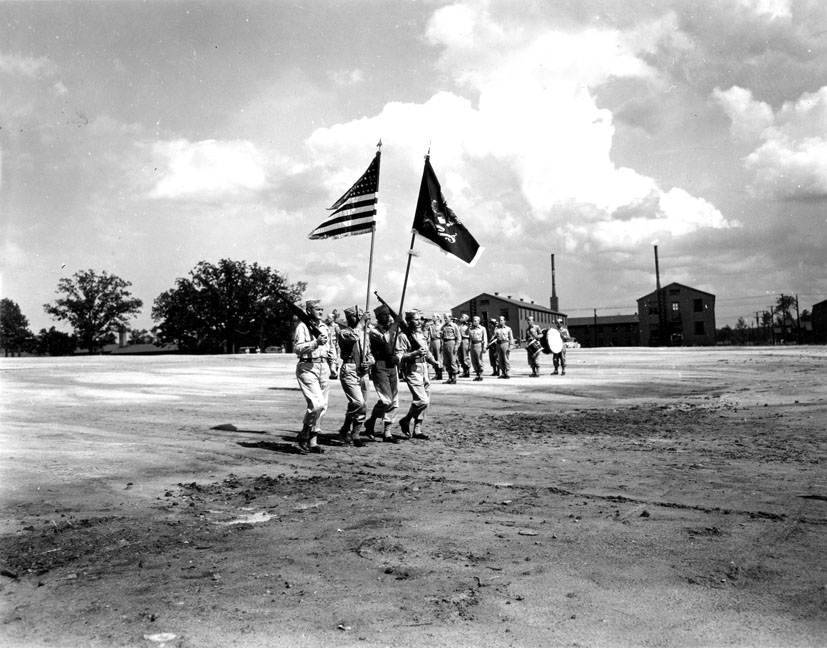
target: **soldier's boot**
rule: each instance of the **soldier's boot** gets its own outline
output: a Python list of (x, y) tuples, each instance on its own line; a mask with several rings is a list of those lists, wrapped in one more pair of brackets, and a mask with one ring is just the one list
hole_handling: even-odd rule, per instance
[(360, 447), (364, 446), (364, 444), (359, 437), (362, 433), (363, 425), (357, 421), (358, 422), (354, 422), (353, 427), (351, 434), (352, 445), (356, 447)]
[(364, 431), (360, 435), (371, 440), (375, 439), (375, 425), (376, 421), (375, 417), (371, 415), (365, 422), (364, 427)]
[(389, 425), (383, 422), (382, 427), (382, 441), (386, 443), (392, 443), (397, 444), (398, 440), (392, 433)]

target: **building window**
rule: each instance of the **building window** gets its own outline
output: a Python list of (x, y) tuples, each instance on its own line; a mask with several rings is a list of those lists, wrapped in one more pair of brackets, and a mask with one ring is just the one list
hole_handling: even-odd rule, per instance
[(669, 295), (679, 295), (680, 293), (680, 289), (676, 288), (674, 288), (669, 290)]
[(693, 308), (694, 312), (703, 312), (704, 308), (702, 299), (694, 299), (693, 302)]
[(694, 331), (695, 335), (701, 335), (699, 336), (705, 335), (705, 331), (704, 322), (702, 321), (698, 321), (694, 323)]
[(680, 308), (679, 302), (672, 302), (671, 304), (671, 308), (673, 312), (679, 312)]

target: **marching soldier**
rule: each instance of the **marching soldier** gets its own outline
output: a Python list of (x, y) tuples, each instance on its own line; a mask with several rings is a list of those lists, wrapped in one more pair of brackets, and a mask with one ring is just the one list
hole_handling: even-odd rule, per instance
[(368, 372), (373, 363), (373, 357), (370, 350), (370, 346), (366, 344), (366, 337), (369, 315), (355, 306), (344, 310), (347, 326), (339, 328), (337, 336), (340, 353), (340, 364), (339, 379), (347, 401), (344, 425), (339, 430), (340, 439), (347, 445), (361, 446), (362, 442), (359, 438), (366, 416), (367, 406)]
[(552, 356), (554, 370), (551, 375), (557, 375), (559, 367), (561, 375), (565, 375), (566, 363), (566, 348), (565, 343), (571, 339), (568, 329), (564, 326), (564, 322), (562, 318), (558, 317), (555, 324), (557, 329), (560, 333), (563, 343), (563, 347), (559, 353), (553, 353)]
[(441, 381), (443, 372), (442, 366), (439, 363), (442, 357), (442, 321), (439, 313), (434, 313), (433, 319), (429, 322), (427, 327), (429, 342), (429, 350), (432, 355), (438, 362), (435, 368), (435, 379)]
[(542, 330), (534, 321), (533, 316), (528, 316), (528, 326), (526, 330), (525, 337), (528, 362), (531, 372), (530, 377), (539, 377), (540, 371), (540, 357), (542, 350), (542, 346), (540, 341), (542, 336)]
[(438, 363), (428, 349), (422, 330), (420, 312), (414, 310), (405, 312), (405, 317), (407, 332), (401, 332), (397, 338), (396, 353), (402, 377), (408, 386), (412, 399), (408, 412), (399, 421), (404, 438), (428, 440), (429, 436), (423, 433), (421, 428), (430, 400), (430, 384), (428, 364), (437, 367)]
[(458, 371), (457, 348), (460, 343), (460, 331), (458, 326), (452, 320), (451, 313), (446, 313), (442, 327), (442, 337), (443, 365), (448, 375), (448, 379), (445, 384), (456, 384)]
[(391, 429), (398, 407), (398, 381), (397, 358), (392, 345), (397, 326), (392, 320), (389, 308), (383, 304), (375, 308), (376, 324), (369, 331), (370, 347), (374, 360), (370, 373), (378, 399), (374, 406), (370, 416), (366, 421), (363, 435), (374, 440), (377, 423), (381, 426), (380, 431), (383, 442), (397, 443), (397, 439), (392, 434)]
[(495, 332), (496, 330), (496, 322), (493, 320), (489, 320), (488, 325), (488, 336), (489, 342), (487, 348), (488, 349), (489, 361), (492, 368), (491, 376), (495, 376), (499, 375), (499, 370), (498, 355)]
[(468, 331), (470, 327), (469, 316), (463, 313), (458, 324), (460, 332), (460, 343), (458, 351), (458, 359), (460, 367), (462, 370), (462, 377), (466, 378), (470, 376), (470, 340)]
[(329, 332), (322, 320), (324, 312), (320, 300), (307, 300), (306, 311), (310, 322), (320, 331), (315, 337), (306, 323), (300, 320), (294, 332), (293, 346), (298, 359), (296, 370), (297, 381), (306, 401), (306, 409), (303, 419), (303, 426), (298, 438), (298, 451), (303, 454), (314, 453), (321, 454), (323, 450), (318, 444), (318, 436), (321, 430), (321, 423), (328, 406), (330, 367), (336, 363), (335, 353), (330, 341)]
[(469, 327), (469, 341), (471, 362), (475, 373), (474, 381), (482, 381), (484, 369), (484, 356), (488, 343), (488, 338), (486, 329), (481, 325), (479, 316), (474, 316)]

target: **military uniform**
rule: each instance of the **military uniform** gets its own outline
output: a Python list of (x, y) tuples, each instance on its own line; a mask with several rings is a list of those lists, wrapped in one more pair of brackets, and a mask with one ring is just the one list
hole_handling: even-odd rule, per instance
[[(324, 343), (320, 343), (321, 336), (314, 337), (307, 325), (300, 321), (294, 332), (293, 347), (298, 359), (296, 370), (296, 376), (299, 387), (306, 401), (306, 409), (303, 419), (303, 425), (298, 437), (299, 452), (323, 452), (317, 443), (322, 421), (328, 407), (330, 367), (336, 363), (335, 353), (328, 337)], [(319, 321), (317, 326), (323, 336), (328, 336), (329, 332), (325, 324)], [(306, 305), (307, 310), (318, 308), (318, 300), (308, 300)]]
[(498, 358), (498, 364), (500, 373), (499, 377), (507, 379), (510, 378), (510, 349), (514, 339), (512, 329), (504, 322), (497, 325), (494, 331)]
[(559, 353), (553, 353), (552, 358), (554, 369), (552, 373), (554, 375), (558, 374), (558, 368), (563, 376), (566, 374), (566, 348), (565, 343), (571, 339), (568, 329), (563, 324), (562, 319), (558, 319), (556, 326), (560, 334), (563, 341), (563, 347)]
[(486, 349), (488, 345), (488, 337), (486, 329), (480, 325), (478, 318), (475, 317), (468, 329), (469, 335), (470, 358), (475, 374), (474, 381), (483, 381), (482, 377), (484, 370), (484, 358)]
[[(374, 360), (368, 343), (366, 345), (366, 335), (365, 324), (358, 324), (351, 326), (349, 321), (347, 326), (340, 327), (337, 336), (340, 355), (340, 363), (339, 378), (347, 403), (344, 423), (338, 432), (345, 445), (360, 444), (359, 437), (366, 418), (367, 407), (368, 371)], [(357, 307), (345, 309), (346, 318), (358, 319), (361, 313)]]
[(497, 376), (499, 373), (498, 353), (495, 334), (496, 324), (493, 320), (488, 323), (489, 330), (488, 333), (489, 344), (488, 342), (488, 351), (489, 361), (492, 368), (492, 376)]
[(457, 352), (460, 341), (460, 332), (459, 328), (451, 319), (450, 315), (446, 314), (444, 323), (442, 327), (442, 338), (443, 366), (448, 375), (447, 384), (455, 384), (459, 368), (457, 358)]
[(437, 365), (438, 363), (428, 349), (425, 338), (418, 325), (414, 323), (415, 312), (408, 312), (405, 317), (409, 324), (409, 332), (399, 334), (396, 345), (396, 356), (398, 360), (400, 374), (408, 386), (412, 399), (408, 412), (399, 421), (403, 436), (427, 440), (428, 436), (422, 433), (421, 426), (430, 402), (430, 383), (428, 365)]
[[(369, 331), (370, 348), (374, 359), (370, 374), (377, 396), (377, 400), (368, 419), (365, 424), (365, 435), (372, 438), (376, 431), (380, 432), (385, 441), (394, 441), (390, 428), (395, 418), (398, 407), (398, 376), (397, 363), (393, 347), (393, 340), (396, 333), (397, 324), (391, 323), (388, 317), (386, 324), (379, 320), (380, 316), (384, 318), (389, 316), (389, 309), (383, 305), (373, 310), (377, 317), (377, 322)], [(376, 424), (381, 424), (381, 430), (376, 429)]]
[[(439, 362), (442, 357), (442, 324), (438, 314), (435, 313), (433, 321), (429, 323), (426, 330), (428, 335), (429, 350), (432, 356)], [(436, 380), (442, 380), (442, 366), (440, 365), (435, 368), (435, 376)]]
[[(542, 336), (542, 330), (537, 324), (531, 323), (526, 331), (525, 337), (528, 363), (531, 370), (531, 376), (535, 377), (539, 376), (540, 370), (540, 358), (542, 351), (542, 346), (538, 346)], [(537, 344), (532, 345), (533, 341)]]
[(458, 361), (462, 372), (462, 376), (466, 378), (470, 376), (470, 366), (471, 368), (470, 351), (469, 324), (467, 315), (462, 315), (459, 325), (460, 335), (460, 342), (458, 350)]

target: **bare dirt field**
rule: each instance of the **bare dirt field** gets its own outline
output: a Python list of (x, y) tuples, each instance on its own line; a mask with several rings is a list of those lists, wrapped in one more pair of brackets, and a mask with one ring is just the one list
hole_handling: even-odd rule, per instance
[[(0, 359), (2, 410), (0, 441), (0, 645), (7, 647), (330, 647), (767, 646), (827, 646), (827, 349), (821, 346), (763, 349), (571, 349), (568, 376), (550, 376), (547, 357), (542, 378), (530, 380), (523, 350), (513, 351), (514, 379), (433, 385), (427, 429), (433, 439), (347, 448), (335, 443), (345, 404), (339, 385), (332, 387), (324, 455), (297, 455), (293, 444), (304, 406), (294, 378), (294, 358), (284, 355), (93, 357), (54, 359)], [(400, 410), (411, 401), (403, 385)]]

